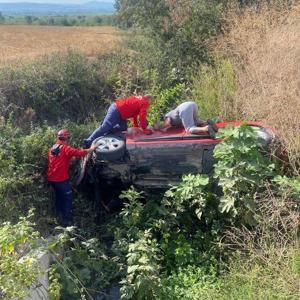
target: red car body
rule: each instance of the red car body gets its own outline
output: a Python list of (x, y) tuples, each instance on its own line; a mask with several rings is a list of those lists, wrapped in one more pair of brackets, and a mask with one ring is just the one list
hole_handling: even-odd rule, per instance
[[(183, 174), (193, 173), (196, 174), (212, 174), (214, 162), (213, 151), (216, 145), (222, 141), (219, 139), (213, 139), (207, 134), (198, 135), (186, 133), (183, 128), (170, 128), (167, 131), (157, 130), (151, 135), (146, 135), (137, 129), (130, 129), (124, 134), (123, 138), (125, 142), (123, 151), (118, 152), (119, 157), (113, 156), (113, 160), (106, 155), (110, 153), (100, 152), (95, 154), (91, 163), (92, 172), (89, 172), (95, 182), (103, 187), (111, 186), (115, 189), (119, 188), (122, 189), (133, 185), (139, 188), (145, 189), (158, 188), (167, 188), (171, 184), (175, 184), (179, 183)], [(272, 142), (276, 136), (274, 129), (259, 122), (225, 122), (221, 123), (217, 123), (218, 129), (229, 125), (238, 126), (245, 123), (250, 126), (254, 126), (260, 134), (265, 139), (266, 145)]]

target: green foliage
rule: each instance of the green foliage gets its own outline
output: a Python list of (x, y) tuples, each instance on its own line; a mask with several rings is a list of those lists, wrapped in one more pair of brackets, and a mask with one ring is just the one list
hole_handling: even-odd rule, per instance
[(60, 295), (60, 299), (92, 299), (113, 280), (118, 279), (119, 268), (117, 262), (105, 255), (105, 249), (96, 238), (86, 238), (84, 233), (77, 230), (73, 227), (68, 227), (65, 229), (61, 228), (62, 232), (58, 235), (57, 240), (51, 244), (50, 248), (54, 256), (56, 261), (51, 270), (51, 286), (52, 290), (51, 294), (54, 299)]
[(0, 24), (4, 24), (5, 22), (5, 18), (2, 13), (1, 11), (0, 14)]
[[(52, 201), (50, 201), (49, 192), (45, 184), (45, 178), (47, 166), (47, 156), (48, 150), (53, 144), (56, 138), (56, 133), (58, 129), (46, 125), (40, 126), (31, 126), (22, 130), (14, 126), (10, 120), (0, 119), (0, 129), (1, 133), (0, 140), (2, 146), (0, 150), (0, 165), (1, 169), (0, 180), (0, 203), (1, 207), (0, 216), (0, 221), (3, 222), (7, 220), (14, 221), (18, 221), (18, 216), (26, 214), (29, 209), (34, 207), (37, 212), (34, 217), (40, 230), (50, 230), (46, 227), (48, 222), (53, 222), (53, 214)], [(83, 139), (92, 129), (95, 125), (89, 126), (70, 123), (66, 124), (72, 134), (71, 143), (75, 146), (81, 145)]]
[(237, 109), (233, 105), (234, 94), (236, 89), (233, 69), (231, 63), (227, 60), (216, 60), (213, 66), (206, 65), (202, 67), (199, 74), (193, 75), (192, 92), (192, 98), (199, 105), (201, 117), (205, 119), (219, 116), (222, 112), (222, 118), (228, 120), (236, 118)]
[(62, 286), (60, 282), (61, 277), (60, 276), (58, 272), (56, 272), (56, 268), (55, 265), (52, 265), (49, 269), (48, 271), (49, 285), (48, 291), (50, 300), (60, 300), (61, 298), (61, 294)]
[(273, 180), (273, 182), (277, 184), (279, 188), (282, 193), (291, 193), (291, 190), (295, 197), (300, 196), (300, 179), (299, 177), (293, 178), (289, 178), (286, 176), (277, 175)]
[(194, 265), (190, 265), (184, 268), (179, 268), (177, 272), (173, 272), (170, 276), (163, 278), (162, 283), (164, 295), (164, 299), (176, 300), (177, 299), (193, 300), (204, 299), (211, 299), (207, 297), (211, 289), (216, 287), (218, 279), (216, 271), (212, 264), (208, 267), (198, 267)]
[[(289, 266), (289, 261), (295, 259), (295, 253), (293, 249), (289, 249), (291, 250), (283, 260), (278, 261), (278, 253), (262, 263), (253, 258), (253, 257), (245, 259), (244, 257), (238, 255), (231, 261), (228, 272), (218, 279), (217, 284), (212, 285), (206, 294), (206, 299), (220, 299), (225, 300), (234, 299), (234, 300), (243, 299), (299, 299), (299, 290), (297, 287), (299, 281), (299, 277), (292, 272)], [(197, 296), (202, 297), (201, 292)], [(278, 249), (274, 249), (273, 251), (278, 251)]]
[(215, 149), (214, 156), (218, 160), (215, 166), (215, 177), (223, 191), (223, 195), (220, 200), (220, 211), (232, 214), (233, 218), (237, 216), (242, 217), (243, 221), (253, 222), (253, 215), (255, 194), (259, 191), (263, 184), (263, 181), (271, 178), (274, 174), (274, 165), (270, 163), (269, 159), (262, 154), (259, 150), (257, 136), (254, 129), (247, 125), (243, 125), (238, 127), (228, 127), (220, 131), (218, 136), (225, 140), (218, 144)]
[(203, 189), (209, 184), (209, 178), (205, 175), (184, 175), (182, 179), (182, 183), (178, 186), (172, 188), (167, 191), (165, 195), (166, 196), (164, 204), (172, 209), (174, 216), (175, 218), (177, 212), (180, 213), (185, 211), (187, 207), (185, 206), (193, 207), (196, 215), (199, 220), (201, 219), (203, 211), (206, 205), (207, 195)]
[[(217, 222), (212, 221), (214, 213), (209, 210), (216, 204), (211, 203), (207, 206), (207, 201), (211, 201), (215, 198), (208, 189), (209, 185), (209, 180), (207, 176), (199, 175), (188, 175), (183, 177), (183, 182), (177, 187), (172, 187), (166, 194), (162, 202), (158, 203), (154, 198), (148, 199), (146, 204), (141, 203), (141, 194), (131, 189), (123, 194), (122, 198), (127, 200), (125, 207), (121, 213), (123, 221), (117, 233), (117, 248), (123, 248), (123, 253), (127, 253), (127, 275), (123, 282), (122, 292), (124, 299), (143, 299), (145, 294), (151, 299), (156, 295), (160, 288), (160, 269), (166, 272), (171, 272), (174, 268), (185, 267), (191, 264), (202, 264), (209, 261), (212, 254), (208, 255), (204, 252), (209, 249), (212, 253), (218, 249), (212, 250), (211, 243), (221, 237), (221, 225), (218, 229)], [(218, 214), (216, 206), (213, 210)], [(148, 283), (149, 279), (153, 284)]]
[(23, 299), (28, 295), (30, 287), (35, 284), (40, 271), (38, 263), (37, 253), (43, 249), (43, 245), (37, 245), (37, 238), (39, 238), (39, 233), (33, 229), (34, 224), (30, 220), (32, 214), (25, 218), (21, 217), (18, 223), (14, 224), (8, 222), (1, 224), (0, 229), (0, 291), (1, 299)]
[(179, 83), (174, 86), (174, 87), (167, 89), (163, 89), (160, 91), (154, 91), (153, 95), (155, 95), (155, 101), (154, 105), (152, 105), (148, 111), (148, 118), (149, 123), (153, 125), (163, 119), (165, 114), (171, 110), (171, 109), (176, 107), (185, 97), (186, 92), (186, 88), (184, 84), (180, 83)]
[(134, 26), (142, 28), (147, 30), (156, 42), (160, 50), (164, 53), (161, 58), (162, 65), (166, 65), (167, 60), (171, 68), (177, 67), (183, 72), (188, 71), (185, 67), (196, 65), (201, 61), (209, 61), (205, 45), (205, 41), (212, 36), (216, 35), (220, 30), (220, 18), (222, 10), (222, 1), (207, 1), (201, 0), (193, 1), (189, 0), (181, 1), (164, 1), (160, 0), (150, 1), (118, 0), (116, 3), (118, 13), (117, 17), (121, 25), (129, 27)]
[(142, 214), (144, 207), (141, 201), (143, 193), (142, 192), (138, 192), (133, 188), (132, 188), (124, 192), (120, 195), (120, 199), (123, 199), (125, 202), (124, 207), (121, 213), (119, 214), (121, 215), (123, 219), (123, 223), (125, 226), (127, 230), (131, 230), (141, 225), (144, 220), (142, 218)]
[(0, 70), (0, 91), (1, 89), (0, 115), (7, 117), (9, 113), (14, 112), (14, 117), (18, 122), (22, 124), (34, 121), (44, 122), (45, 120), (56, 123), (61, 120), (66, 120), (71, 117), (74, 120), (84, 120), (100, 108), (104, 103), (105, 91), (107, 87), (98, 66), (79, 53), (70, 52), (66, 54), (57, 54), (44, 58), (39, 61), (18, 68), (14, 66), (8, 67), (2, 67)]
[(22, 25), (24, 24), (28, 25), (51, 26), (92, 26), (115, 25), (116, 22), (113, 14), (88, 15), (71, 15), (35, 16), (31, 15), (21, 16), (13, 16), (5, 17), (0, 13), (0, 24), (18, 25)]
[(49, 201), (46, 197), (43, 184), (43, 175), (45, 172), (46, 164), (47, 150), (53, 141), (54, 137), (54, 131), (46, 126), (42, 128), (31, 128), (27, 136), (19, 129), (14, 127), (11, 122), (2, 120), (0, 124), (2, 149), (0, 151), (0, 164), (1, 168), (0, 183), (0, 200), (1, 208), (0, 219), (2, 222), (6, 220), (15, 221), (19, 218), (17, 216), (26, 214), (30, 207), (35, 207), (39, 213), (35, 215), (41, 218), (49, 215), (49, 205), (44, 205)]
[(121, 299), (135, 299), (140, 300), (145, 299), (160, 299), (161, 291), (159, 272), (160, 269), (159, 260), (160, 255), (157, 242), (153, 238), (150, 230), (139, 233), (139, 238), (137, 241), (130, 243), (127, 256), (127, 278), (121, 281), (123, 285), (121, 289)]

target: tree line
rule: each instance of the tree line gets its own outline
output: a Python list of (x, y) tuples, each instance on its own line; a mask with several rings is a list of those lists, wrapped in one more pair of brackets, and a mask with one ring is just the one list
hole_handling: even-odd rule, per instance
[(111, 25), (115, 25), (115, 21), (114, 16), (109, 14), (97, 15), (68, 15), (46, 16), (36, 16), (32, 15), (16, 16), (5, 16), (0, 10), (0, 24), (19, 25), (29, 25), (52, 26), (90, 26)]

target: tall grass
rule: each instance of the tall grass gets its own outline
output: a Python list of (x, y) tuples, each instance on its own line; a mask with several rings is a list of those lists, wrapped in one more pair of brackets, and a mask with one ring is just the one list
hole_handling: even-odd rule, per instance
[(235, 104), (232, 108), (238, 108), (238, 112), (244, 119), (261, 120), (272, 125), (278, 130), (285, 141), (292, 167), (295, 174), (300, 175), (299, 161), (300, 157), (300, 121), (299, 117), (300, 109), (300, 71), (299, 67), (300, 57), (300, 4), (288, 6), (284, 9), (268, 5), (250, 9), (240, 12), (232, 11), (227, 20), (227, 25), (224, 29), (225, 33), (224, 37), (218, 41), (217, 48), (228, 56), (233, 63), (236, 75), (237, 89), (234, 99)]

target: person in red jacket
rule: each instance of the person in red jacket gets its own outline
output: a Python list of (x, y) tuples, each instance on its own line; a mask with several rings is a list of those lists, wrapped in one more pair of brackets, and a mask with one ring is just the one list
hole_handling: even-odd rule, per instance
[(72, 192), (71, 183), (69, 179), (69, 168), (72, 157), (82, 157), (95, 150), (97, 146), (93, 146), (88, 149), (83, 150), (81, 149), (75, 149), (68, 145), (68, 141), (70, 134), (67, 129), (63, 129), (58, 132), (57, 136), (57, 140), (53, 146), (49, 149), (48, 156), (48, 165), (47, 178), (50, 185), (54, 190), (56, 199), (55, 204), (57, 212), (61, 225), (67, 226), (72, 224), (72, 216), (71, 212), (72, 208)]
[(112, 104), (110, 106), (104, 119), (102, 124), (84, 141), (84, 145), (88, 148), (96, 138), (105, 135), (119, 131), (127, 131), (127, 119), (132, 119), (132, 123), (134, 127), (140, 127), (145, 134), (152, 134), (151, 130), (147, 128), (147, 120), (146, 120), (148, 108), (154, 98), (150, 95), (143, 96), (130, 96), (132, 97), (117, 100)]

